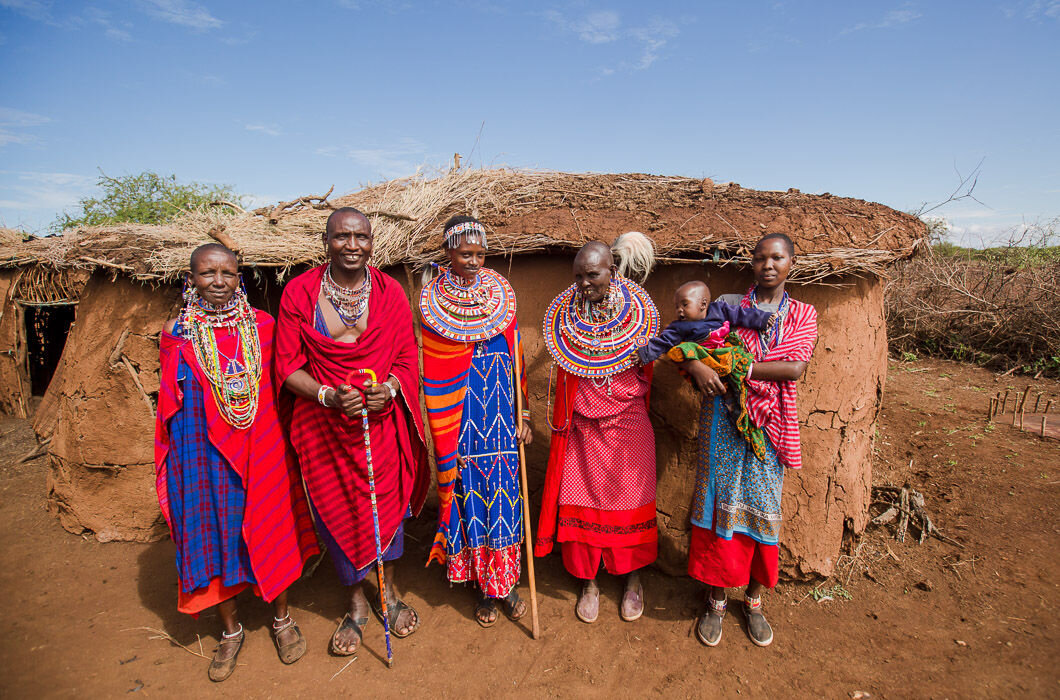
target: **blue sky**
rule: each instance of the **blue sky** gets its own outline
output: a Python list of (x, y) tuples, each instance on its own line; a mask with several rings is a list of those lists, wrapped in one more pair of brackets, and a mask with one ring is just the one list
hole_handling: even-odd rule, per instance
[(505, 2), (498, 0), (395, 2), (355, 0), (225, 2), (220, 0), (103, 0), (95, 1), (0, 0), (0, 223), (38, 232), (94, 189), (98, 169), (115, 176), (148, 169), (190, 180), (231, 184), (258, 204), (329, 189), (344, 194), (370, 182), (445, 165), (456, 151), (476, 164), (604, 172), (630, 171), (708, 177), (761, 189), (799, 189), (875, 200), (906, 211), (943, 199), (982, 161), (975, 197), (940, 208), (958, 241), (992, 240), (1019, 225), (1060, 217), (1060, 0), (981, 2)]

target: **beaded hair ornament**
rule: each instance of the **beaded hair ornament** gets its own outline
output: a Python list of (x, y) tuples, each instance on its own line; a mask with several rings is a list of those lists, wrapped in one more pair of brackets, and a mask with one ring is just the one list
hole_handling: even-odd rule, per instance
[(479, 223), (472, 221), (454, 225), (445, 231), (445, 247), (449, 249), (455, 249), (465, 242), (480, 244), (483, 248), (488, 249), (486, 229)]
[[(261, 349), (256, 316), (248, 301), (244, 287), (237, 288), (229, 301), (220, 305), (213, 305), (202, 298), (186, 280), (183, 294), (185, 305), (180, 318), (184, 336), (189, 338), (199, 365), (208, 380), (221, 417), (234, 428), (244, 429), (250, 426), (256, 417), (262, 371)], [(217, 332), (225, 329), (236, 335), (236, 344), (231, 358), (221, 353), (217, 341)]]

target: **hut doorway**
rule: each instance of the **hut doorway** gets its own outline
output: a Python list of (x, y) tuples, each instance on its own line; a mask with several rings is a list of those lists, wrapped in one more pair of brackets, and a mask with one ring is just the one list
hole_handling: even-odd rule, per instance
[(43, 396), (46, 391), (59, 363), (71, 326), (75, 319), (76, 305), (71, 303), (51, 305), (24, 305), (28, 367), (32, 396)]

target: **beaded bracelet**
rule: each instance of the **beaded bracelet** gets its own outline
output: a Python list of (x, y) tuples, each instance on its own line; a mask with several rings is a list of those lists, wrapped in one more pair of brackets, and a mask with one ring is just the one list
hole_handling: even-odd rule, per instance
[(317, 397), (318, 403), (324, 407), (328, 407), (328, 404), (326, 402), (326, 392), (330, 390), (334, 391), (333, 387), (326, 385), (322, 384), (318, 390)]
[(531, 418), (531, 413), (529, 409), (523, 409), (521, 413), (524, 420), (529, 421)]

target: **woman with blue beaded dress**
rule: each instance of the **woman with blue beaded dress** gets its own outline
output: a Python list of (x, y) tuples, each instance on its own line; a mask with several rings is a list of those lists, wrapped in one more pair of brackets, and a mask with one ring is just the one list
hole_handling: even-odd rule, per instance
[[(519, 477), (518, 444), (532, 442), (528, 411), (523, 411), (521, 426), (516, 414), (515, 352), (522, 361), (513, 288), (502, 275), (484, 266), (488, 239), (483, 225), (471, 216), (454, 216), (444, 224), (444, 248), (451, 264), (425, 285), (419, 300), (423, 347), (423, 385), (437, 464), (440, 502), (439, 526), (428, 560), (444, 564), (449, 582), (476, 583), (480, 592), (474, 619), (485, 628), (498, 621), (497, 598), (503, 602), (507, 616), (516, 621), (527, 611), (515, 588), (520, 576), (520, 548), (524, 535)], [(521, 372), (517, 388), (526, 396), (525, 372)]]

